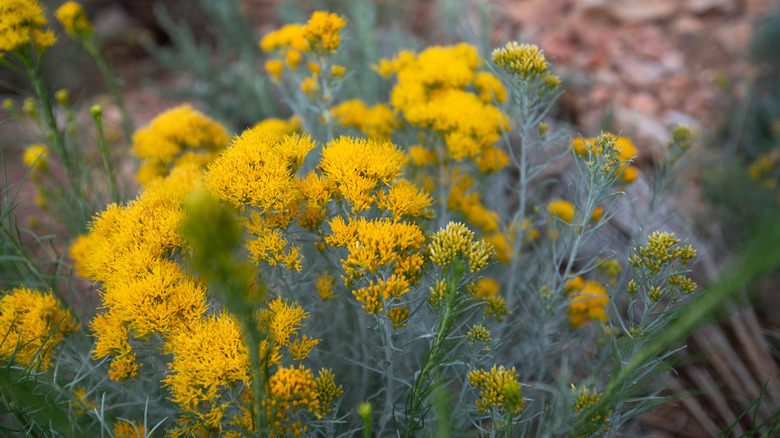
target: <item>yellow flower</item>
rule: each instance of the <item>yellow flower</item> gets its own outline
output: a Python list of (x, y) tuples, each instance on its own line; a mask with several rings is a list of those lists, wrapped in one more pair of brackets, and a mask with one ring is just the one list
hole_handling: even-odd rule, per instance
[(338, 33), (346, 24), (345, 20), (338, 15), (321, 11), (315, 11), (312, 15), (308, 22), (303, 28), (303, 34), (310, 46), (323, 51), (332, 52), (336, 50), (340, 43), (340, 37)]
[(263, 51), (271, 51), (278, 48), (286, 48), (288, 47), (301, 52), (309, 51), (309, 45), (303, 33), (303, 26), (299, 24), (289, 24), (274, 32), (267, 34), (260, 42), (260, 46)]
[(575, 284), (570, 288), (572, 296), (568, 309), (570, 325), (574, 327), (580, 327), (587, 321), (594, 320), (607, 321), (606, 308), (609, 302), (609, 297), (604, 287), (593, 281), (584, 282), (584, 284), (580, 290), (574, 290)]
[(270, 213), (286, 211), (299, 198), (294, 177), (295, 173), (301, 166), (306, 155), (315, 145), (308, 136), (293, 135), (281, 137), (260, 128), (252, 128), (245, 131), (232, 142), (231, 146), (222, 153), (220, 157), (209, 165), (205, 181), (207, 185), (217, 197), (237, 207), (251, 204)]
[(275, 229), (267, 225), (257, 212), (252, 212), (247, 228), (251, 233), (257, 236), (256, 238), (251, 240), (246, 243), (246, 248), (250, 251), (254, 264), (265, 260), (270, 266), (282, 265), (292, 272), (294, 270), (300, 272), (302, 267), (301, 262), (302, 257), (299, 252), (301, 246), (290, 245), (280, 229)]
[(16, 363), (34, 370), (40, 368), (47, 370), (51, 364), (51, 357), (53, 350), (62, 340), (65, 335), (78, 329), (76, 321), (72, 318), (69, 310), (61, 309), (58, 300), (49, 292), (45, 293), (20, 287), (4, 294), (0, 300), (0, 332), (3, 336), (0, 340), (0, 357), (6, 360), (13, 359)]
[(69, 1), (61, 5), (56, 12), (57, 19), (62, 25), (65, 31), (71, 36), (86, 37), (92, 33), (92, 26), (87, 17), (86, 13), (81, 4), (71, 1)]
[(302, 54), (298, 50), (292, 49), (288, 49), (285, 54), (285, 59), (287, 63), (291, 69), (296, 70), (298, 65), (302, 60)]
[(114, 422), (113, 434), (114, 438), (143, 438), (147, 436), (148, 432), (144, 426), (134, 421), (129, 421), (121, 419)]
[(494, 75), (488, 72), (480, 72), (475, 75), (474, 80), (474, 86), (480, 94), (479, 96), (481, 100), (487, 103), (497, 102), (501, 103), (505, 102), (507, 97), (505, 88), (499, 79)]
[[(363, 303), (362, 308), (372, 315), (381, 312), (384, 308), (384, 303), (392, 298), (399, 298), (403, 295), (409, 292), (409, 281), (403, 277), (393, 275), (387, 280), (380, 279), (374, 283), (373, 279), (368, 286), (352, 292), (358, 302)], [(401, 309), (394, 311), (392, 318), (402, 318)], [(400, 324), (401, 320), (394, 321), (394, 329), (397, 323)], [(390, 317), (390, 312), (387, 317)]]
[(354, 213), (367, 210), (376, 197), (370, 193), (375, 190), (382, 184), (387, 184), (399, 174), (405, 162), (405, 156), (396, 146), (389, 142), (372, 139), (365, 140), (346, 137), (342, 137), (333, 140), (323, 149), (319, 169), (326, 177), (335, 183), (342, 194), (352, 206)]
[(194, 416), (210, 428), (219, 428), (225, 411), (230, 405), (239, 403), (236, 397), (222, 397), (238, 386), (249, 387), (249, 354), (237, 322), (232, 316), (224, 313), (219, 315), (192, 321), (192, 329), (175, 332), (166, 340), (165, 350), (173, 355), (164, 383), (169, 388), (172, 399), (183, 413)]
[(419, 217), (424, 214), (424, 210), (432, 204), (432, 200), (429, 194), (421, 190), (416, 186), (405, 180), (401, 179), (393, 184), (386, 194), (381, 194), (376, 204), (381, 208), (391, 211), (396, 218), (407, 217), (414, 218)]
[[(582, 212), (577, 210), (573, 204), (567, 201), (554, 197), (548, 205), (548, 210), (552, 216), (554, 216), (569, 224), (574, 223), (575, 214), (581, 216)], [(603, 209), (596, 207), (590, 217), (590, 221), (597, 221), (603, 215)]]
[[(155, 117), (148, 126), (137, 131), (133, 138), (132, 150), (139, 157), (143, 159), (143, 164), (137, 175), (137, 179), (146, 186), (158, 177), (167, 175), (171, 169), (182, 163), (175, 162), (176, 158), (186, 153), (203, 155), (201, 164), (206, 163), (216, 158), (218, 152), (226, 147), (230, 140), (226, 128), (203, 114), (194, 110), (188, 105), (183, 105), (164, 112)], [(186, 160), (193, 162), (191, 158)]]
[(303, 79), (300, 85), (301, 90), (310, 95), (318, 91), (319, 87), (317, 83), (313, 77), (307, 77)]
[(480, 394), (480, 400), (476, 401), (478, 412), (487, 415), (492, 407), (500, 408), (505, 412), (511, 414), (518, 414), (524, 409), (524, 401), (522, 397), (520, 385), (517, 381), (518, 375), (514, 367), (507, 369), (501, 366), (497, 369), (494, 365), (489, 372), (484, 370), (472, 370), (468, 376), (470, 383), (474, 386), (481, 389)]
[(325, 300), (334, 296), (333, 289), (333, 284), (335, 277), (331, 275), (324, 274), (318, 278), (316, 282), (316, 288), (319, 295), (322, 300)]
[(412, 146), (407, 149), (407, 153), (409, 157), (411, 163), (418, 167), (422, 167), (438, 163), (438, 157), (435, 151), (429, 149), (422, 146), (416, 145), (417, 146)]
[(395, 329), (406, 326), (406, 321), (409, 317), (410, 314), (406, 304), (391, 308), (386, 314), (392, 323), (393, 329)]
[(43, 170), (47, 169), (48, 163), (47, 159), (49, 154), (48, 147), (42, 144), (32, 144), (25, 149), (23, 157), (24, 163), (29, 167), (34, 167), (34, 169)]
[(351, 281), (360, 278), (369, 272), (375, 273), (379, 266), (388, 266), (395, 262), (402, 260), (419, 250), (424, 240), (422, 232), (416, 225), (403, 222), (395, 222), (388, 219), (367, 220), (362, 218), (345, 223), (343, 219), (337, 216), (330, 221), (331, 234), (326, 237), (327, 244), (334, 247), (345, 246), (350, 252), (349, 256), (341, 263), (348, 277), (346, 281), (348, 286)]
[(278, 60), (270, 60), (265, 63), (265, 70), (274, 78), (278, 80), (281, 76), (282, 72), (284, 68), (284, 64)]
[(37, 52), (42, 52), (55, 43), (57, 38), (50, 29), (42, 29), (47, 25), (47, 21), (37, 0), (4, 0), (0, 5), (0, 58), (4, 52), (15, 52), (30, 43)]
[(613, 167), (617, 169), (613, 171), (616, 174), (620, 173), (621, 179), (626, 183), (630, 183), (636, 180), (638, 176), (636, 167), (628, 163), (637, 156), (637, 150), (629, 138), (625, 137), (617, 137), (613, 134), (607, 132), (598, 137), (585, 139), (576, 137), (573, 141), (573, 148), (578, 155), (594, 159), (603, 154), (608, 158), (608, 165), (611, 169), (605, 169), (611, 172)]

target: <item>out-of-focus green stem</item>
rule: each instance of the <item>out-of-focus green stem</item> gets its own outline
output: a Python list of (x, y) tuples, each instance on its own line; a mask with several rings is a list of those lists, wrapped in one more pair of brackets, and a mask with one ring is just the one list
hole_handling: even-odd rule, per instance
[(107, 175), (111, 198), (118, 205), (121, 201), (118, 191), (115, 175), (110, 164), (108, 146), (105, 140), (102, 117), (102, 108), (96, 105), (91, 108), (91, 113), (95, 122), (97, 133), (97, 137), (98, 145), (102, 159), (106, 175)]
[(105, 59), (102, 55), (92, 35), (81, 41), (84, 47), (93, 59), (98, 67), (106, 82), (108, 88), (121, 114), (126, 143), (129, 145), (132, 141), (133, 125), (128, 113), (118, 86), (116, 79), (112, 74)]

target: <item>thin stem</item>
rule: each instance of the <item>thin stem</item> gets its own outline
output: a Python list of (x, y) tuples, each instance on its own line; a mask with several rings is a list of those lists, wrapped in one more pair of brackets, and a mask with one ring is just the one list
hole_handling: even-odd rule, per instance
[(92, 115), (96, 125), (98, 145), (101, 155), (105, 172), (108, 179), (108, 181), (111, 197), (114, 203), (119, 204), (121, 201), (116, 183), (116, 179), (109, 161), (110, 156), (104, 133), (102, 115), (99, 107), (93, 107), (92, 111)]

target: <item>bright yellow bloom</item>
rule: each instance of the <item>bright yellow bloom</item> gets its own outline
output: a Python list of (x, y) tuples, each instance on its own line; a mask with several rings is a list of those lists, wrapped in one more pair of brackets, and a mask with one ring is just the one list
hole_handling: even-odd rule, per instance
[(307, 77), (303, 79), (300, 85), (300, 89), (304, 92), (311, 95), (319, 90), (319, 86), (313, 77)]
[(500, 80), (494, 75), (488, 72), (480, 72), (475, 75), (474, 80), (474, 86), (480, 94), (479, 96), (481, 100), (487, 103), (491, 103), (496, 102), (501, 103), (505, 102), (507, 97), (505, 88)]
[(395, 182), (387, 192), (380, 195), (377, 204), (380, 208), (388, 210), (392, 212), (395, 218), (407, 217), (412, 218), (419, 217), (424, 214), (424, 210), (432, 204), (432, 200), (429, 194), (421, 190), (413, 184), (402, 179)]
[[(557, 217), (566, 223), (571, 224), (574, 222), (575, 214), (581, 216), (582, 212), (576, 210), (574, 204), (558, 198), (554, 198), (548, 205), (548, 210), (550, 214)], [(590, 221), (597, 221), (603, 213), (603, 209), (596, 207), (590, 217)]]
[(405, 162), (405, 156), (396, 146), (389, 142), (372, 139), (365, 140), (346, 137), (341, 137), (331, 141), (323, 150), (319, 168), (323, 175), (335, 183), (341, 193), (352, 206), (354, 212), (366, 211), (377, 197), (371, 193), (383, 184), (387, 184), (399, 174)]
[(266, 71), (274, 78), (278, 80), (281, 76), (282, 72), (284, 68), (284, 64), (278, 60), (268, 60), (264, 66)]
[(474, 234), (464, 224), (451, 222), (431, 236), (426, 251), (428, 258), (435, 264), (442, 267), (446, 267), (456, 259), (468, 260), (471, 272), (475, 272), (483, 269), (496, 253), (492, 245), (483, 240), (477, 242), (473, 241)]
[(42, 144), (32, 144), (25, 149), (23, 156), (24, 163), (29, 167), (33, 167), (39, 170), (45, 170), (49, 164), (47, 160), (49, 153), (48, 147)]
[(476, 401), (478, 412), (484, 414), (488, 414), (493, 407), (500, 408), (506, 413), (517, 414), (523, 410), (524, 406), (520, 385), (517, 381), (518, 375), (514, 367), (507, 369), (501, 366), (497, 369), (494, 365), (489, 372), (482, 370), (472, 370), (468, 376), (470, 383), (474, 386), (481, 389), (480, 394), (480, 400)]
[(370, 314), (376, 314), (380, 312), (384, 309), (384, 303), (392, 298), (399, 298), (403, 295), (409, 292), (409, 283), (407, 279), (393, 274), (388, 280), (380, 279), (376, 281), (371, 281), (369, 286), (353, 291), (353, 294), (358, 302), (363, 303), (362, 308)]
[(291, 69), (296, 70), (301, 61), (302, 61), (303, 57), (300, 51), (293, 49), (288, 49), (285, 53), (285, 59), (287, 63)]
[(319, 295), (322, 300), (325, 300), (334, 296), (333, 289), (333, 284), (335, 277), (331, 275), (324, 274), (318, 278), (316, 282), (316, 288)]
[(286, 348), (294, 356), (294, 360), (303, 360), (312, 348), (318, 344), (320, 340), (308, 338), (304, 335), (300, 337), (297, 336), (298, 331), (303, 325), (302, 321), (309, 316), (297, 302), (290, 302), (279, 297), (268, 303), (268, 309), (261, 310), (260, 319), (262, 328), (268, 332), (271, 343), (267, 340), (262, 341), (260, 350), (264, 357), (266, 352), (269, 359), (268, 365), (274, 365), (280, 361), (282, 348)]
[(238, 402), (234, 397), (222, 397), (238, 385), (249, 388), (249, 355), (237, 322), (229, 315), (224, 313), (217, 316), (191, 321), (192, 329), (179, 331), (173, 334), (166, 340), (165, 349), (173, 356), (164, 382), (171, 392), (171, 398), (183, 413), (197, 417), (207, 427), (219, 430), (224, 413), (229, 406)]
[(406, 321), (409, 317), (410, 314), (406, 304), (391, 308), (386, 314), (392, 323), (393, 329), (395, 329), (406, 326)]
[(42, 29), (47, 25), (47, 21), (37, 0), (4, 0), (0, 5), (0, 57), (6, 52), (15, 52), (30, 43), (37, 52), (44, 51), (56, 42), (56, 37), (50, 29)]
[(312, 15), (308, 22), (303, 28), (303, 34), (310, 46), (316, 49), (328, 52), (332, 52), (336, 50), (340, 43), (340, 37), (338, 32), (345, 26), (346, 22), (343, 18), (336, 14), (319, 11), (315, 11)]
[(475, 158), (475, 162), (479, 171), (486, 173), (490, 173), (495, 172), (507, 166), (509, 162), (509, 157), (500, 149), (493, 146), (483, 148), (481, 155)]
[(478, 280), (475, 285), (475, 291), (471, 293), (476, 297), (486, 299), (491, 297), (497, 295), (500, 288), (500, 284), (495, 279), (484, 277)]
[(49, 292), (44, 293), (37, 291), (19, 287), (4, 294), (0, 300), (0, 332), (2, 336), (0, 340), (0, 356), (5, 360), (13, 359), (16, 363), (34, 370), (40, 368), (46, 370), (50, 367), (53, 350), (61, 341), (65, 335), (78, 329), (76, 321), (72, 317), (69, 310), (60, 308), (60, 302)]
[(261, 50), (270, 51), (280, 48), (290, 48), (302, 52), (310, 50), (308, 42), (304, 36), (303, 30), (303, 26), (299, 24), (289, 24), (274, 32), (270, 33), (263, 38), (260, 43)]
[(109, 371), (109, 375), (110, 379), (121, 383), (129, 378), (137, 379), (137, 373), (140, 366), (136, 361), (136, 357), (135, 353), (131, 353), (116, 358), (111, 363), (111, 368)]
[(407, 149), (407, 153), (409, 157), (411, 163), (418, 167), (422, 167), (438, 163), (438, 157), (435, 151), (429, 149), (422, 146), (416, 145), (418, 146), (412, 146)]
[(114, 422), (113, 434), (114, 438), (143, 438), (147, 436), (148, 432), (144, 426), (134, 421), (118, 420)]
[(325, 238), (328, 245), (336, 247), (345, 246), (350, 252), (349, 256), (341, 263), (348, 277), (346, 281), (348, 286), (354, 280), (360, 278), (369, 272), (376, 273), (379, 266), (387, 266), (397, 261), (402, 260), (419, 250), (424, 240), (421, 230), (415, 225), (402, 222), (394, 222), (388, 219), (366, 220), (362, 218), (345, 223), (341, 217), (335, 217), (329, 222), (332, 233)]
[(92, 33), (92, 25), (87, 17), (86, 13), (81, 4), (72, 1), (68, 1), (58, 8), (56, 12), (57, 19), (62, 25), (65, 31), (71, 36), (86, 37)]
[(285, 267), (291, 272), (294, 270), (300, 272), (301, 268), (301, 261), (302, 257), (299, 252), (301, 246), (290, 245), (287, 239), (283, 237), (282, 230), (270, 227), (265, 222), (256, 212), (252, 212), (250, 220), (247, 225), (247, 229), (257, 237), (247, 242), (245, 247), (250, 251), (253, 263), (265, 262), (272, 266), (281, 265)]
[[(181, 164), (176, 158), (188, 153), (194, 155), (203, 155), (201, 163), (206, 163), (216, 158), (217, 154), (228, 145), (230, 140), (225, 127), (199, 112), (194, 110), (188, 105), (183, 105), (164, 112), (159, 115), (145, 128), (138, 130), (133, 137), (133, 152), (139, 157), (143, 159), (143, 164), (137, 175), (137, 180), (147, 187), (154, 179), (167, 175), (171, 169)], [(184, 161), (195, 162), (191, 156)]]
[(270, 436), (302, 436), (307, 427), (289, 418), (291, 414), (304, 407), (310, 412), (316, 413), (320, 411), (320, 402), (318, 398), (317, 385), (311, 371), (301, 365), (297, 368), (292, 366), (288, 368), (280, 367), (269, 380), (267, 390), (269, 399), (264, 403), (269, 414), (273, 428)]
[(205, 179), (207, 185), (217, 197), (237, 207), (241, 207), (248, 204), (261, 208), (267, 213), (282, 212), (289, 208), (298, 198), (294, 176), (296, 171), (300, 168), (306, 155), (315, 145), (308, 136), (295, 135), (280, 137), (261, 128), (253, 128), (245, 131), (232, 142), (231, 146), (222, 153), (220, 157), (210, 164)]
[(579, 285), (574, 282), (568, 284), (567, 288), (572, 296), (568, 309), (570, 325), (574, 327), (580, 327), (587, 321), (594, 320), (607, 321), (606, 308), (609, 302), (609, 297), (604, 287), (597, 283), (592, 281), (586, 281), (580, 290), (575, 288)]

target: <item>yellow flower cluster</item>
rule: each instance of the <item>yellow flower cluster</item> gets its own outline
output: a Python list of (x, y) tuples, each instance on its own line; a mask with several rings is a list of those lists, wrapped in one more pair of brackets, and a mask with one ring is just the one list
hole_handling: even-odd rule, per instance
[(549, 67), (542, 50), (538, 46), (530, 44), (520, 44), (516, 42), (509, 42), (502, 48), (495, 49), (492, 54), (492, 58), (494, 63), (509, 72), (517, 75), (524, 80), (529, 80), (540, 79), (547, 88), (554, 89), (560, 85), (560, 78), (549, 73)]
[(324, 176), (335, 183), (339, 191), (352, 206), (353, 212), (366, 211), (376, 199), (376, 194), (371, 194), (383, 184), (387, 184), (399, 175), (405, 162), (405, 155), (392, 143), (375, 139), (357, 139), (349, 137), (341, 137), (330, 142), (323, 149), (319, 169)]
[(298, 116), (292, 116), (287, 120), (276, 118), (269, 118), (257, 123), (257, 124), (252, 127), (253, 130), (268, 132), (280, 137), (299, 133), (301, 129), (302, 121)]
[(11, 359), (22, 366), (35, 370), (39, 368), (46, 370), (51, 366), (51, 357), (53, 350), (61, 341), (65, 335), (78, 329), (76, 321), (72, 317), (69, 310), (61, 308), (57, 299), (49, 292), (43, 293), (35, 290), (19, 287), (3, 294), (0, 300), (0, 332), (2, 336), (0, 340), (0, 357), (7, 361)]
[(769, 189), (773, 189), (777, 184), (776, 178), (772, 175), (777, 166), (778, 162), (780, 162), (780, 149), (774, 148), (768, 152), (760, 155), (748, 166), (748, 173), (751, 179), (761, 182), (763, 186)]
[(377, 104), (369, 108), (364, 102), (358, 99), (351, 99), (331, 108), (331, 116), (343, 126), (357, 129), (361, 131), (369, 137), (384, 140), (389, 140), (397, 123), (395, 116), (391, 108), (384, 104)]
[(66, 33), (72, 36), (81, 37), (86, 37), (92, 33), (92, 25), (88, 19), (86, 13), (81, 4), (72, 1), (68, 1), (60, 6), (57, 10), (56, 13), (57, 20), (61, 23)]
[(298, 181), (298, 188), (301, 194), (301, 200), (304, 201), (298, 217), (298, 222), (300, 226), (314, 232), (320, 226), (327, 216), (328, 212), (328, 202), (336, 191), (335, 185), (332, 181), (321, 176), (315, 172), (310, 172), (306, 177)]
[(486, 303), (485, 314), (486, 317), (494, 316), (498, 322), (503, 321), (503, 318), (510, 313), (506, 307), (506, 303), (503, 297), (499, 295), (500, 286), (499, 282), (492, 278), (482, 277), (477, 282), (468, 284), (467, 287), (472, 296)]
[(290, 303), (280, 297), (268, 303), (268, 309), (264, 309), (260, 315), (261, 326), (269, 333), (269, 340), (262, 341), (260, 351), (264, 353), (262, 357), (268, 357), (269, 365), (278, 364), (282, 358), (283, 347), (294, 360), (302, 360), (307, 357), (309, 352), (318, 344), (320, 340), (309, 338), (304, 335), (298, 336), (299, 329), (303, 327), (302, 320), (308, 317), (308, 313), (304, 311), (300, 305), (295, 302)]
[(35, 51), (42, 52), (56, 42), (56, 37), (50, 29), (42, 29), (47, 25), (47, 21), (37, 0), (4, 0), (0, 5), (0, 58), (7, 52), (14, 52), (19, 50), (30, 43)]
[[(206, 184), (218, 198), (227, 202), (238, 208), (251, 204), (267, 214), (283, 213), (297, 202), (298, 194), (295, 173), (301, 166), (308, 152), (316, 146), (309, 136), (292, 135), (280, 137), (259, 128), (252, 128), (243, 132), (218, 158), (209, 164), (205, 180)], [(297, 215), (297, 210), (291, 213), (290, 221)]]
[(491, 335), (490, 331), (480, 324), (476, 324), (468, 331), (467, 335), (470, 339), (470, 343), (487, 343), (491, 342)]
[(133, 336), (145, 338), (157, 333), (164, 337), (185, 329), (206, 311), (206, 293), (204, 285), (194, 280), (177, 261), (167, 258), (175, 251), (184, 247), (185, 243), (178, 231), (183, 216), (182, 205), (190, 190), (199, 184), (199, 169), (192, 164), (174, 169), (168, 177), (156, 180), (135, 200), (123, 207), (112, 205), (90, 224), (90, 234), (80, 237), (72, 246), (71, 255), (80, 274), (89, 279), (102, 282), (104, 306), (106, 311), (93, 318), (91, 326), (97, 338), (93, 354), (95, 358), (114, 356), (112, 379), (123, 380), (136, 374), (137, 368), (129, 341)]
[(315, 11), (310, 18), (306, 25), (303, 26), (303, 34), (310, 46), (317, 50), (331, 52), (335, 51), (338, 47), (340, 43), (339, 31), (345, 26), (346, 22), (343, 18), (336, 14), (319, 11)]
[(405, 217), (412, 218), (422, 217), (427, 218), (432, 218), (433, 212), (427, 209), (433, 202), (429, 194), (408, 181), (403, 179), (396, 180), (386, 193), (381, 193), (377, 202), (377, 206), (382, 209), (390, 211), (396, 219)]
[(518, 414), (523, 410), (525, 402), (522, 397), (522, 393), (515, 368), (507, 369), (501, 365), (498, 369), (494, 365), (489, 372), (484, 370), (472, 370), (468, 376), (470, 383), (474, 386), (481, 389), (480, 394), (480, 400), (476, 401), (478, 413), (489, 414), (492, 408), (499, 408), (505, 412), (511, 414)]
[[(401, 112), (410, 124), (423, 128), (430, 128), (442, 135), (448, 147), (449, 156), (455, 160), (480, 158), (480, 170), (493, 171), (508, 164), (507, 156), (493, 145), (509, 127), (505, 115), (492, 102), (502, 102), (506, 97), (506, 92), (498, 79), (486, 72), (480, 73), (475, 72), (482, 64), (475, 47), (465, 44), (447, 47), (433, 46), (416, 55), (404, 50), (391, 60), (382, 60), (376, 68), (381, 74), (388, 76), (394, 72), (398, 80), (391, 93), (390, 101), (396, 112)], [(465, 89), (473, 84), (479, 96)]]
[[(175, 332), (166, 340), (165, 350), (173, 355), (168, 374), (164, 382), (171, 392), (171, 399), (177, 404), (185, 419), (191, 416), (197, 417), (207, 429), (201, 431), (220, 431), (224, 414), (235, 401), (223, 396), (232, 387), (238, 386), (249, 389), (249, 355), (238, 325), (234, 318), (225, 313), (215, 316), (193, 321), (191, 330), (183, 330)], [(196, 429), (203, 426), (191, 425)]]
[(637, 156), (637, 149), (628, 137), (617, 137), (610, 133), (603, 133), (598, 137), (585, 139), (577, 138), (573, 140), (573, 148), (577, 154), (589, 159), (589, 164), (595, 163), (596, 159), (603, 155), (605, 158), (605, 163), (602, 170), (606, 173), (615, 176), (619, 174), (622, 181), (629, 184), (638, 178), (637, 168), (628, 162)]
[(360, 279), (369, 272), (376, 273), (380, 266), (390, 267), (394, 264), (394, 272), (400, 278), (406, 279), (409, 284), (416, 284), (420, 277), (423, 260), (418, 251), (424, 242), (424, 238), (422, 232), (418, 226), (404, 222), (396, 222), (386, 218), (374, 220), (368, 220), (361, 218), (346, 222), (340, 217), (335, 217), (329, 223), (332, 233), (326, 237), (326, 243), (333, 247), (346, 247), (349, 251), (349, 255), (346, 260), (342, 260), (342, 266), (347, 276), (344, 280), (347, 287), (354, 281)]
[(272, 432), (270, 436), (303, 436), (303, 432), (307, 431), (307, 426), (302, 425), (298, 422), (290, 421), (289, 415), (304, 407), (310, 412), (317, 413), (320, 409), (316, 383), (311, 371), (301, 365), (297, 368), (292, 366), (288, 368), (280, 367), (274, 375), (269, 379), (268, 388), (268, 400), (264, 403), (271, 419)]
[(605, 288), (601, 285), (592, 281), (585, 281), (579, 276), (573, 279), (565, 288), (568, 294), (571, 296), (568, 308), (568, 319), (572, 327), (581, 327), (588, 321), (592, 321), (596, 320), (603, 321), (607, 321), (606, 307), (609, 302), (609, 297)]
[(122, 419), (115, 421), (113, 429), (113, 438), (145, 438), (149, 433), (145, 426), (134, 421), (129, 421)]
[[(297, 24), (289, 24), (276, 31), (270, 33), (260, 40), (260, 48), (265, 51), (277, 51), (281, 59), (273, 59), (266, 62), (265, 69), (271, 76), (277, 80), (281, 78), (285, 62), (291, 69), (296, 70), (306, 54), (318, 54), (334, 52), (340, 44), (340, 37), (339, 32), (346, 24), (345, 19), (337, 15), (321, 11), (315, 11), (305, 25)], [(320, 64), (313, 62), (308, 62), (312, 75), (304, 80), (301, 84), (301, 88), (308, 93), (314, 93), (318, 87), (315, 81), (321, 70)], [(330, 72), (331, 77), (340, 78), (344, 73), (344, 67), (333, 65)]]
[[(591, 406), (595, 405), (601, 398), (603, 394), (587, 388), (583, 388), (579, 393), (575, 400), (575, 404), (573, 408), (573, 412), (580, 412)], [(609, 431), (609, 427), (605, 424), (609, 422), (609, 417), (612, 413), (612, 411), (608, 409), (604, 409), (603, 411), (595, 413), (589, 420), (588, 429), (595, 434), (598, 432), (605, 433)], [(572, 391), (577, 391), (577, 389), (572, 383)]]
[[(302, 267), (301, 263), (300, 246), (290, 245), (288, 241), (283, 235), (282, 229), (273, 226), (269, 226), (268, 223), (258, 212), (251, 211), (249, 220), (245, 221), (247, 230), (258, 237), (247, 242), (245, 247), (251, 252), (252, 260), (256, 263), (263, 261), (272, 266), (281, 265), (290, 271), (297, 270), (299, 273)], [(293, 216), (286, 216), (291, 219), (296, 212), (293, 212)]]
[(23, 156), (24, 163), (29, 167), (33, 167), (38, 170), (45, 170), (48, 166), (48, 160), (49, 150), (47, 146), (42, 144), (32, 144), (25, 149)]
[(133, 138), (132, 150), (143, 161), (136, 178), (144, 187), (158, 178), (168, 175), (172, 168), (192, 162), (202, 169), (221, 152), (228, 144), (230, 140), (225, 127), (187, 105), (183, 105), (164, 112), (159, 115), (146, 127), (137, 131)]
[(445, 228), (438, 231), (432, 235), (426, 248), (426, 253), (430, 261), (436, 265), (447, 268), (455, 259), (468, 260), (471, 272), (476, 272), (484, 269), (495, 254), (492, 245), (483, 240), (473, 241), (474, 233), (461, 223), (450, 222)]
[[(363, 304), (361, 307), (367, 312), (372, 315), (381, 312), (384, 308), (384, 303), (391, 299), (398, 299), (409, 291), (410, 284), (407, 278), (393, 274), (389, 279), (385, 280), (380, 278), (376, 282), (372, 280), (369, 286), (361, 288), (352, 292), (357, 301)], [(403, 316), (401, 309), (397, 307), (388, 312), (388, 316), (394, 324), (394, 328), (408, 317), (408, 310)]]
[[(581, 216), (582, 214), (575, 207), (572, 203), (558, 198), (553, 198), (548, 205), (548, 210), (551, 215), (556, 217), (568, 224), (573, 224), (576, 216)], [(594, 222), (599, 220), (603, 214), (603, 209), (600, 207), (596, 207), (591, 215), (589, 220)], [(579, 221), (580, 222), (582, 218), (578, 217)]]

